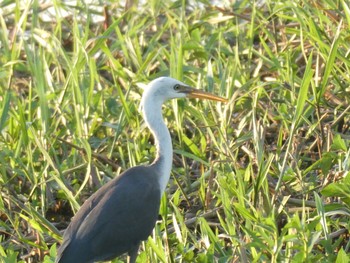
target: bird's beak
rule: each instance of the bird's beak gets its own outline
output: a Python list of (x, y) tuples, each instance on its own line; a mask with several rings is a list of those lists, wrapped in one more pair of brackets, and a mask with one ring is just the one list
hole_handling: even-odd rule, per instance
[(201, 90), (195, 89), (191, 87), (186, 86), (182, 86), (180, 92), (185, 93), (187, 97), (192, 98), (206, 99), (223, 102), (227, 103), (228, 101), (228, 99), (217, 96), (208, 92), (203, 91)]

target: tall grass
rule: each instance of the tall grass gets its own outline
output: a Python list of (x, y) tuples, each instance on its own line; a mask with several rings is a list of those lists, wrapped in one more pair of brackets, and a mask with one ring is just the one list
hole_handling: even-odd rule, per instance
[(126, 9), (118, 3), (107, 3), (102, 7), (99, 2), (73, 4), (55, 1), (47, 4), (36, 1), (5, 1), (0, 4), (0, 188), (0, 258), (2, 262), (53, 262), (62, 233), (79, 207), (95, 190), (131, 166), (151, 162), (154, 157), (153, 140), (138, 111), (138, 106), (144, 84), (159, 76), (170, 75), (191, 85), (228, 98), (230, 102), (225, 105), (204, 101), (181, 100), (165, 105), (164, 112), (173, 140), (175, 154), (172, 176), (161, 204), (159, 220), (151, 237), (141, 247), (138, 262), (313, 262), (348, 262), (350, 246), (349, 236), (350, 206), (349, 96), (350, 4), (345, 0), (288, 1), (237, 1), (220, 6), (204, 1), (149, 1)]

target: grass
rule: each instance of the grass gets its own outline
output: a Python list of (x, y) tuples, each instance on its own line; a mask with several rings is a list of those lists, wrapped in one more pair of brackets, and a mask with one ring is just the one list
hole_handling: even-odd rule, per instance
[(83, 202), (99, 187), (131, 166), (151, 162), (154, 156), (153, 140), (137, 110), (144, 83), (159, 76), (170, 75), (198, 88), (229, 98), (229, 104), (183, 100), (167, 104), (164, 113), (173, 138), (175, 152), (172, 176), (160, 209), (161, 220), (157, 223), (154, 233), (140, 248), (139, 262), (350, 262), (349, 224), (350, 220), (350, 136), (349, 77), (350, 4), (343, 0), (299, 1), (273, 1), (257, 2), (243, 0), (221, 6), (210, 5), (206, 0), (187, 4), (183, 1), (148, 1), (125, 11), (123, 6), (110, 3), (103, 6), (98, 2), (74, 4), (54, 1), (46, 5), (38, 1), (3, 1), (0, 5), (0, 150), (0, 262), (53, 262), (62, 231)]

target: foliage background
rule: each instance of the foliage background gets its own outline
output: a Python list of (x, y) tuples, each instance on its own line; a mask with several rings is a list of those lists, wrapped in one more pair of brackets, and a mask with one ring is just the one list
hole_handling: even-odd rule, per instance
[(83, 202), (100, 186), (131, 166), (152, 161), (154, 155), (153, 140), (138, 111), (138, 105), (144, 84), (159, 76), (169, 75), (196, 87), (229, 98), (229, 104), (185, 100), (169, 103), (163, 110), (172, 136), (175, 151), (173, 173), (161, 205), (159, 221), (152, 236), (141, 247), (138, 262), (315, 262), (349, 262), (350, 168), (349, 132), (350, 3), (344, 0), (298, 1), (224, 1), (220, 3), (205, 1), (128, 1), (122, 3), (111, 1), (74, 2), (5, 0), (0, 3), (0, 215), (0, 258), (2, 262), (53, 262), (62, 231)]

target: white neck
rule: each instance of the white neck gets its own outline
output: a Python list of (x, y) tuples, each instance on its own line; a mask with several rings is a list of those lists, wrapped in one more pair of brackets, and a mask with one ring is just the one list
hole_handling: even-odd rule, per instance
[(157, 150), (157, 155), (154, 161), (151, 165), (156, 171), (159, 175), (159, 182), (162, 195), (165, 190), (167, 184), (169, 180), (172, 166), (173, 151), (171, 137), (168, 129), (164, 122), (162, 114), (162, 101), (153, 101), (149, 103), (143, 103), (143, 112), (144, 118), (155, 139), (155, 142)]

